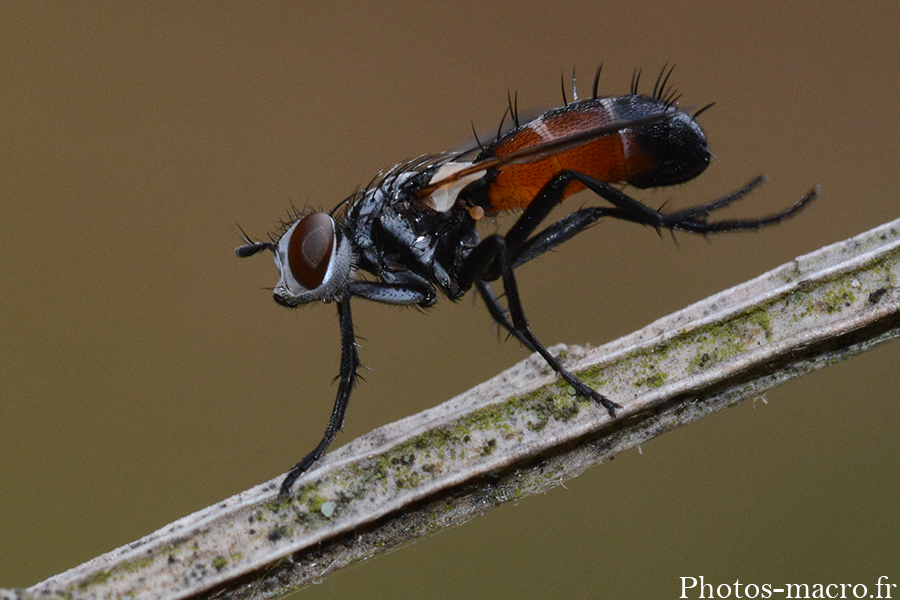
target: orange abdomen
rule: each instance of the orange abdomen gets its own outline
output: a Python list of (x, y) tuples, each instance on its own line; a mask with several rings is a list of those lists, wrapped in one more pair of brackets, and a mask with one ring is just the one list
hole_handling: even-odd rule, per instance
[[(529, 163), (500, 166), (488, 190), (491, 211), (500, 211), (527, 207), (543, 187), (557, 174), (564, 170), (574, 170), (606, 183), (623, 182), (652, 170), (657, 162), (653, 156), (641, 150), (630, 131), (626, 130), (603, 136), (561, 153)], [(482, 154), (499, 157), (546, 142), (606, 125), (622, 119), (622, 115), (616, 115), (613, 106), (616, 99), (600, 98), (573, 103), (547, 113), (502, 136)], [(574, 182), (566, 188), (563, 198), (584, 189), (584, 184)]]

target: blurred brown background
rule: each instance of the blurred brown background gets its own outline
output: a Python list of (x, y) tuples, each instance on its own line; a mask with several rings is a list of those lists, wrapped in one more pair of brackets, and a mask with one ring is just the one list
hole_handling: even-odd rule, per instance
[[(823, 197), (798, 219), (761, 233), (699, 239), (609, 221), (521, 270), (520, 282), (531, 323), (544, 343), (602, 343), (795, 257), (900, 216), (897, 158), (900, 135), (900, 6), (895, 1), (794, 3), (594, 2), (579, 3), (417, 2), (413, 3), (145, 4), (93, 3), (89, 6), (8, 2), (0, 6), (0, 522), (0, 586), (28, 586), (284, 471), (317, 442), (331, 410), (340, 349), (333, 307), (284, 310), (270, 299), (277, 274), (269, 256), (235, 259), (236, 222), (256, 237), (272, 229), (291, 204), (330, 207), (396, 161), (453, 147), (475, 127), (494, 128), (505, 107), (507, 90), (518, 90), (521, 107), (558, 105), (560, 76), (576, 69), (586, 95), (596, 66), (603, 61), (602, 92), (627, 93), (633, 69), (643, 67), (646, 90), (666, 62), (678, 64), (672, 79), (687, 106), (718, 103), (701, 117), (717, 160), (697, 182), (636, 196), (656, 205), (687, 206), (735, 189), (762, 171), (772, 180), (731, 215), (757, 215), (784, 207), (819, 182)], [(899, 584), (900, 344), (893, 344), (768, 393), (767, 404), (750, 402), (644, 445), (546, 495), (508, 505), (462, 527), (348, 569), (301, 593), (305, 598), (520, 597), (678, 597), (681, 576), (705, 576), (710, 583), (859, 582), (872, 586), (880, 574)], [(481, 303), (467, 299), (457, 305), (444, 301), (428, 313), (357, 302), (354, 316), (369, 374), (354, 396), (339, 445), (380, 425), (444, 401), (526, 356), (516, 343), (498, 341)], [(567, 209), (594, 200), (585, 194), (567, 202)]]

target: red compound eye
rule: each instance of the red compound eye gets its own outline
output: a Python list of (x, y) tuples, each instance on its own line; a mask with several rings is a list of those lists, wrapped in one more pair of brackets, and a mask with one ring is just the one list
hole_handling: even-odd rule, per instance
[(302, 218), (293, 230), (288, 245), (288, 261), (292, 274), (299, 284), (308, 290), (316, 289), (322, 284), (329, 266), (335, 239), (334, 223), (331, 217), (324, 213), (313, 213)]

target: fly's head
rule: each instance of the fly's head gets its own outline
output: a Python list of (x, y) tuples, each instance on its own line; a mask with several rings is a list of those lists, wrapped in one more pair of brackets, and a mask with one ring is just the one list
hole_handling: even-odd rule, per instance
[(313, 212), (301, 216), (288, 226), (275, 242), (253, 242), (245, 237), (247, 244), (235, 250), (238, 257), (247, 257), (266, 249), (273, 251), (275, 263), (280, 273), (280, 278), (274, 289), (274, 300), (283, 306), (292, 307), (319, 300), (328, 301), (339, 297), (346, 288), (353, 274), (355, 260), (350, 243), (330, 214)]

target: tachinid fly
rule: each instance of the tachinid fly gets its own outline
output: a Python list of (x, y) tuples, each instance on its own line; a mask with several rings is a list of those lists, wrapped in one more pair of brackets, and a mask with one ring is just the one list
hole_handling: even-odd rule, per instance
[[(744, 197), (765, 180), (759, 176), (738, 190), (707, 203), (668, 213), (658, 212), (624, 193), (614, 183), (645, 189), (687, 182), (706, 170), (711, 157), (704, 132), (696, 122), (697, 115), (678, 108), (677, 97), (667, 84), (671, 70), (663, 69), (650, 95), (639, 95), (635, 76), (630, 94), (616, 97), (598, 97), (595, 77), (592, 98), (573, 101), (520, 124), (515, 106), (509, 102), (514, 128), (470, 152), (437, 154), (397, 165), (329, 212), (296, 212), (271, 242), (253, 241), (244, 235), (245, 244), (235, 251), (243, 258), (270, 249), (281, 276), (274, 290), (275, 301), (289, 308), (316, 301), (337, 303), (342, 349), (339, 386), (332, 414), (320, 444), (288, 472), (280, 491), (288, 495), (295, 480), (321, 457), (342, 426), (359, 365), (350, 307), (354, 297), (395, 305), (432, 306), (440, 293), (455, 301), (475, 287), (495, 321), (547, 362), (578, 394), (593, 398), (614, 418), (620, 405), (584, 384), (545, 349), (528, 326), (516, 283), (515, 268), (576, 236), (604, 216), (654, 227), (704, 234), (755, 229), (778, 222), (799, 212), (818, 195), (816, 187), (785, 210), (755, 219), (709, 221), (711, 213)], [(581, 208), (536, 232), (550, 211), (567, 196), (587, 188), (606, 202), (603, 206)], [(514, 208), (521, 212), (506, 235), (495, 234), (481, 239), (476, 228), (480, 220)], [(488, 282), (501, 279), (507, 307), (503, 308)], [(357, 278), (357, 272), (366, 272), (375, 279)]]

